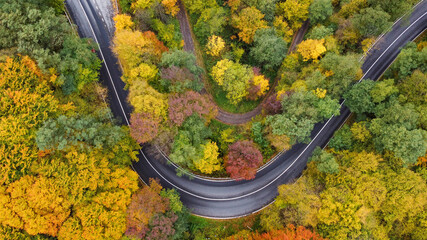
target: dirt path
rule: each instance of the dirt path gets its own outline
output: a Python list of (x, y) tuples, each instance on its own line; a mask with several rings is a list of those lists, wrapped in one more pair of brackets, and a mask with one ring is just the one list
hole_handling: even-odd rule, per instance
[(307, 19), (303, 24), (301, 27), (294, 36), (292, 40), (291, 44), (289, 48), (288, 53), (295, 51), (297, 45), (302, 41), (304, 36), (308, 29), (310, 25), (309, 23), (309, 19)]
[[(245, 123), (251, 121), (252, 118), (262, 113), (262, 102), (256, 107), (252, 111), (240, 114), (232, 113), (226, 111), (217, 106), (218, 112), (216, 119), (217, 120), (227, 124), (234, 125), (244, 124)], [(177, 19), (179, 20), (180, 26), (181, 31), (184, 42), (184, 50), (193, 52), (197, 56), (190, 26), (188, 16), (184, 7), (181, 1), (179, 1), (179, 6), (180, 10), (177, 15)], [(296, 45), (300, 43), (309, 26), (308, 19), (294, 36), (293, 40), (289, 49), (293, 51)], [(264, 98), (263, 102), (272, 94), (274, 93), (274, 89), (278, 82), (278, 77), (271, 87), (270, 90)], [(213, 97), (204, 89), (202, 92), (209, 95), (209, 96), (213, 101)]]

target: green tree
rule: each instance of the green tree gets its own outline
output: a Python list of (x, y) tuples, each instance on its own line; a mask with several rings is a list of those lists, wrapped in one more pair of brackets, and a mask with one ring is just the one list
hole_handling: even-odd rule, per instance
[(362, 80), (360, 83), (353, 85), (349, 91), (344, 94), (345, 104), (351, 111), (359, 114), (366, 113), (372, 113), (374, 110), (375, 104), (370, 94), (375, 85), (375, 82), (368, 80)]
[(330, 0), (313, 0), (309, 8), (309, 14), (310, 22), (314, 25), (315, 25), (322, 22), (330, 16), (332, 15), (333, 11), (332, 1)]
[(216, 83), (227, 93), (227, 97), (231, 103), (236, 105), (246, 97), (250, 81), (253, 76), (253, 72), (248, 66), (233, 62), (227, 59), (223, 59), (216, 64), (212, 69), (211, 75)]
[(124, 131), (118, 126), (113, 126), (110, 124), (106, 124), (92, 117), (86, 116), (79, 118), (69, 117), (62, 115), (58, 119), (46, 121), (43, 126), (38, 130), (36, 140), (38, 146), (40, 150), (65, 150), (73, 146), (101, 148), (107, 148), (116, 144), (120, 139), (124, 137)]
[(286, 54), (287, 50), (286, 42), (281, 38), (277, 36), (276, 31), (272, 28), (265, 29), (258, 29), (254, 37), (254, 46), (250, 49), (250, 54), (256, 63), (263, 67), (264, 70), (271, 70), (276, 69), (282, 63), (283, 59)]
[(214, 35), (221, 36), (225, 26), (227, 18), (227, 14), (223, 7), (219, 7), (208, 8), (203, 10), (194, 27), (195, 33), (202, 41), (202, 43), (206, 43), (208, 36)]
[(300, 142), (305, 142), (309, 141), (309, 137), (315, 123), (323, 120), (332, 116), (332, 114), (339, 115), (339, 105), (337, 100), (333, 100), (328, 96), (324, 98), (318, 98), (312, 91), (297, 91), (289, 96), (285, 94), (282, 100), (282, 105), (283, 113), (276, 115), (267, 117), (267, 122), (272, 128), (272, 133), (276, 135), (286, 135), (291, 138), (291, 143)]
[(280, 136), (285, 135), (291, 138), (290, 143), (294, 144), (297, 142), (309, 142), (310, 138), (309, 139), (310, 134), (313, 129), (315, 121), (308, 119), (299, 119), (295, 117), (288, 117), (284, 115), (276, 115), (274, 116), (268, 117), (267, 122), (272, 128), (272, 134)]
[(318, 25), (314, 27), (308, 32), (307, 37), (309, 39), (316, 39), (321, 40), (319, 39), (324, 39), (329, 36), (333, 35), (334, 31), (332, 28), (326, 27), (323, 25)]
[(203, 69), (197, 65), (195, 56), (193, 53), (181, 50), (170, 50), (172, 51), (164, 52), (161, 59), (161, 66), (166, 68), (169, 67), (174, 66), (182, 68), (186, 68), (198, 79), (199, 75), (203, 73)]
[(182, 165), (191, 169), (195, 170), (197, 169), (196, 162), (199, 164), (204, 157), (204, 149), (203, 144), (206, 144), (206, 139), (211, 135), (211, 131), (205, 125), (204, 120), (195, 114), (186, 119), (178, 133), (175, 137), (173, 145), (172, 152), (169, 157), (174, 162)]
[(387, 29), (393, 23), (389, 21), (390, 19), (390, 15), (380, 9), (368, 8), (364, 8), (359, 13), (354, 15), (352, 21), (355, 27), (363, 36), (368, 37), (372, 37), (377, 36)]
[(59, 64), (58, 69), (61, 74), (60, 79), (63, 83), (62, 88), (65, 94), (69, 94), (73, 92), (82, 90), (87, 84), (98, 81), (99, 70), (101, 67), (101, 60), (90, 50), (95, 49), (95, 44), (89, 44), (90, 40), (88, 39), (81, 39), (73, 35), (71, 35), (64, 40), (63, 47), (60, 53), (61, 61)]
[(345, 55), (341, 56), (334, 53), (327, 53), (320, 61), (320, 67), (326, 71), (327, 78), (326, 79), (324, 85), (318, 86), (323, 88), (328, 90), (327, 91), (332, 97), (337, 99), (341, 97), (342, 95), (348, 88), (353, 81), (358, 79), (359, 74), (361, 73), (360, 68), (360, 63), (355, 55)]
[(157, 35), (160, 40), (165, 43), (168, 48), (175, 49), (182, 48), (182, 38), (181, 33), (177, 30), (175, 29), (175, 25), (171, 23), (170, 24), (166, 24), (161, 21), (162, 20), (156, 19), (152, 19), (152, 24), (153, 30), (157, 31)]
[(254, 35), (258, 29), (267, 28), (267, 21), (263, 20), (264, 16), (257, 8), (253, 7), (247, 7), (240, 11), (239, 15), (233, 15), (231, 20), (232, 26), (241, 31), (238, 34), (239, 38), (244, 42), (249, 44), (252, 43)]
[(416, 44), (410, 41), (401, 51), (395, 61), (389, 68), (397, 75), (398, 79), (402, 79), (411, 75), (414, 70), (418, 69), (422, 72), (427, 72), (427, 48), (423, 48), (422, 50), (418, 50)]
[(377, 7), (377, 6), (384, 10), (386, 12), (391, 16), (391, 20), (395, 20), (400, 17), (411, 9), (414, 4), (418, 2), (414, 0), (405, 1), (399, 0), (368, 0), (367, 2), (371, 5)]
[(276, 2), (277, 4), (278, 0), (258, 0), (256, 4), (257, 9), (258, 9), (265, 15), (264, 18), (266, 20), (270, 22), (272, 22), (274, 19), (276, 8)]
[(56, 67), (60, 62), (60, 58), (58, 52), (62, 49), (62, 45), (66, 37), (71, 34), (71, 29), (64, 16), (55, 16), (55, 10), (46, 6), (45, 2), (38, 1), (10, 0), (0, 2), (0, 15), (3, 16), (0, 25), (0, 48), (11, 48), (16, 47), (19, 53), (30, 56), (37, 60), (40, 68), (46, 71), (50, 67)]
[(373, 134), (373, 139), (375, 146), (378, 151), (382, 152), (385, 150), (389, 150), (394, 152), (395, 156), (402, 159), (405, 164), (408, 165), (416, 163), (418, 157), (423, 156), (427, 148), (426, 135), (426, 131), (419, 129), (409, 130), (404, 127), (397, 124), (387, 124), (381, 119), (373, 119), (369, 128), (369, 129)]
[(335, 132), (329, 143), (328, 146), (337, 150), (347, 150), (352, 149), (353, 142), (352, 133), (349, 126), (348, 125), (344, 125), (344, 126)]
[(416, 105), (419, 105), (427, 103), (427, 74), (423, 73), (419, 70), (415, 70), (412, 74), (412, 75), (404, 79), (398, 83), (398, 87), (400, 91), (407, 99), (407, 101), (412, 103)]
[(313, 151), (313, 153), (309, 161), (315, 162), (318, 170), (320, 172), (330, 174), (335, 174), (339, 172), (339, 165), (336, 160), (333, 154), (327, 152), (318, 147)]
[(215, 0), (183, 0), (184, 6), (185, 4), (186, 9), (188, 9), (190, 13), (194, 13), (199, 14), (205, 9), (210, 8), (217, 7), (218, 5)]
[(392, 79), (387, 79), (380, 81), (376, 82), (374, 86), (370, 92), (370, 94), (374, 103), (379, 103), (384, 101), (389, 97), (394, 94), (398, 93), (398, 89), (394, 84), (394, 80)]

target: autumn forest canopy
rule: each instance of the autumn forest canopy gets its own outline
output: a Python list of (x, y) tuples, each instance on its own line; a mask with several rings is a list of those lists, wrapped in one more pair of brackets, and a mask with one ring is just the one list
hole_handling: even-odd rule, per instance
[[(358, 83), (363, 74), (360, 59), (372, 45), (377, 37), (388, 30), (394, 21), (411, 10), (416, 0), (119, 0), (119, 13), (114, 16), (115, 29), (111, 47), (122, 67), (122, 77), (132, 110), (129, 126), (121, 126), (108, 107), (108, 91), (98, 79), (102, 62), (96, 54), (97, 46), (91, 39), (80, 38), (65, 17), (63, 1), (57, 0), (2, 0), (0, 7), (0, 239), (115, 239), (120, 240), (155, 239), (426, 239), (427, 229), (427, 34), (423, 34), (403, 48), (395, 61), (378, 81), (364, 80)], [(132, 161), (138, 161), (138, 150), (148, 142), (157, 148), (182, 169), (178, 173), (245, 180), (254, 179), (257, 170), (280, 152), (285, 152), (297, 143), (308, 143), (315, 124), (340, 114), (341, 99), (353, 114), (334, 135), (325, 149), (316, 148), (299, 180), (279, 186), (275, 202), (258, 214), (230, 221), (215, 221), (191, 215), (176, 190), (163, 188), (154, 178), (145, 184), (131, 168)], [(304, 34), (302, 41), (296, 41), (298, 32)], [(230, 120), (221, 118), (222, 113), (232, 116)]]

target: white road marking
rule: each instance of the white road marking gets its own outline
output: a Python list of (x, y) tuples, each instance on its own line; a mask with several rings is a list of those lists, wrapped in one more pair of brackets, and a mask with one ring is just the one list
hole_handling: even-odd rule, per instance
[[(282, 173), (264, 186), (254, 191), (240, 196), (229, 198), (220, 198), (222, 199), (215, 198), (211, 198), (200, 196), (196, 194), (192, 193), (177, 186), (164, 177), (164, 176), (157, 171), (142, 151), (141, 149), (140, 152), (147, 161), (154, 171), (164, 180), (177, 189), (187, 194), (204, 200), (213, 201), (230, 201), (240, 199), (254, 194), (264, 189), (269, 186), (286, 173), (296, 162), (303, 155), (307, 149), (319, 135), (328, 124), (334, 116), (333, 114), (331, 117), (325, 124), (312, 140), (298, 156)], [(120, 99), (113, 81), (108, 67), (96, 36), (92, 26), (87, 15), (87, 14), (79, 0), (79, 3), (84, 13), (93, 34), (94, 35), (94, 39), (99, 47), (99, 50), (105, 66), (107, 70), (108, 74), (117, 98), (126, 121), (129, 126), (129, 122), (125, 113)], [(400, 34), (384, 52), (380, 56), (371, 66), (362, 78), (364, 77), (388, 49), (414, 24), (422, 17), (427, 14), (426, 12), (409, 26), (405, 30), (402, 34)], [(340, 104), (343, 105), (344, 101)]]
[(424, 14), (417, 19), (409, 26), (394, 40), (384, 51), (371, 66), (362, 77), (359, 81), (360, 82), (372, 68), (378, 61), (388, 50), (403, 34), (413, 25), (417, 22), (423, 17), (427, 14), (427, 12), (424, 13)]

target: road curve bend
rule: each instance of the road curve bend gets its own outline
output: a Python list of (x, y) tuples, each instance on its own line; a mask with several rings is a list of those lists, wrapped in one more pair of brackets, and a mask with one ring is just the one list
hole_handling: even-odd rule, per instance
[[(311, 134), (312, 141), (308, 144), (296, 144), (290, 150), (278, 155), (276, 160), (258, 172), (255, 179), (248, 181), (235, 181), (225, 180), (217, 181), (210, 179), (182, 177), (177, 177), (175, 166), (168, 164), (166, 160), (156, 147), (149, 144), (144, 145), (139, 155), (139, 162), (134, 163), (133, 167), (143, 181), (147, 183), (149, 178), (158, 178), (165, 188), (176, 188), (180, 193), (182, 202), (195, 214), (206, 217), (221, 219), (239, 217), (256, 212), (272, 202), (277, 195), (277, 187), (282, 184), (290, 182), (299, 176), (305, 167), (307, 160), (316, 146), (325, 146), (335, 131), (340, 127), (350, 114), (348, 109), (341, 103), (341, 115), (332, 117), (323, 123), (317, 123)], [(109, 90), (109, 98), (110, 106), (115, 117), (123, 124), (129, 124), (129, 117), (132, 109), (127, 102), (127, 93), (124, 89), (124, 83), (120, 80), (121, 74), (117, 61), (110, 48), (112, 36), (112, 32), (108, 28), (100, 9), (95, 0), (66, 0), (66, 6), (74, 22), (78, 27), (79, 34), (83, 37), (93, 38), (99, 46), (99, 56), (103, 62), (100, 77)], [(426, 29), (427, 23), (427, 1), (425, 0), (414, 7), (413, 11), (409, 18), (400, 19), (393, 26), (390, 32), (384, 35), (377, 41), (364, 60), (362, 67), (364, 74), (362, 79), (370, 79), (377, 80), (395, 59), (404, 45), (414, 39)]]

